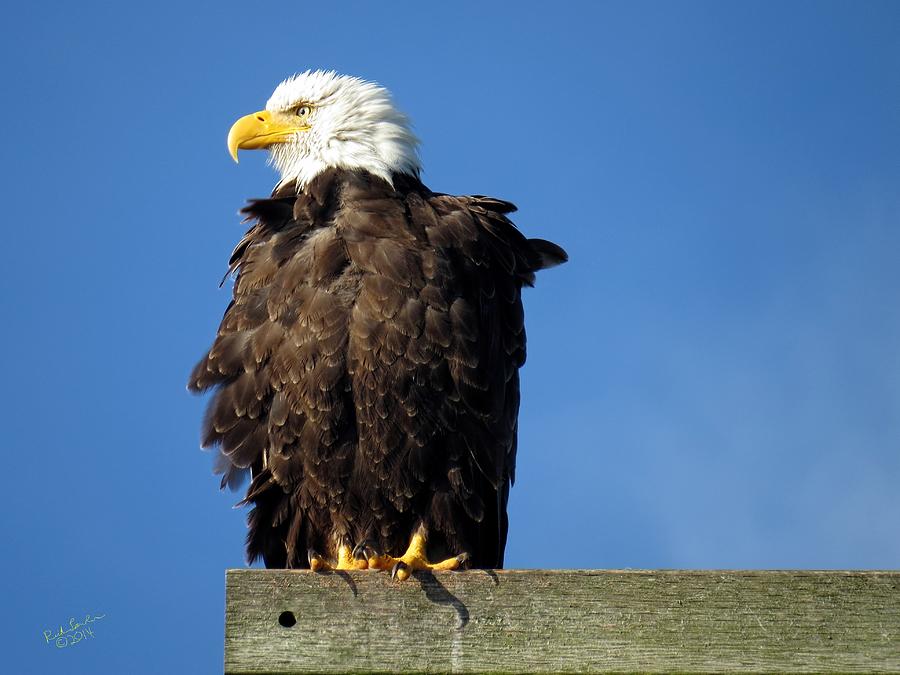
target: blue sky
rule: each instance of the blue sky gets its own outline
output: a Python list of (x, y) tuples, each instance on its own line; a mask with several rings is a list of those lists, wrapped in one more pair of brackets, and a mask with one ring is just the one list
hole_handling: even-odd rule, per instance
[[(374, 79), (390, 88), (423, 139), (424, 182), (442, 192), (491, 194), (518, 203), (521, 230), (557, 241), (570, 252), (570, 264), (544, 273), (526, 296), (530, 359), (524, 370), (518, 479), (511, 498), (509, 567), (900, 568), (900, 160), (900, 5), (891, 2), (691, 3), (479, 3), (438, 10), (413, 3), (279, 3), (15, 4), (4, 10), (9, 32), (1, 45), (4, 83), (2, 188), (4, 215), (3, 447), (8, 460), (2, 526), (4, 668), (16, 673), (221, 672), (224, 569), (243, 565), (244, 515), (235, 495), (220, 493), (197, 437), (204, 402), (185, 393), (186, 375), (210, 342), (229, 295), (217, 287), (232, 247), (244, 231), (236, 214), (245, 198), (268, 194), (275, 178), (259, 152), (232, 164), (224, 138), (233, 119), (260, 108), (278, 81), (298, 70), (321, 67)], [(102, 614), (93, 639), (61, 650), (46, 644), (41, 632), (87, 613)]]

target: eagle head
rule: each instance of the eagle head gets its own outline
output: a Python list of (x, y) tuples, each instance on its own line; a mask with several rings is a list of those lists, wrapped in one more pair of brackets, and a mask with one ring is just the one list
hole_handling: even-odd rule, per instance
[(281, 174), (281, 184), (293, 181), (300, 190), (318, 174), (329, 168), (367, 171), (391, 183), (393, 173), (405, 173), (417, 177), (419, 172), (418, 140), (411, 131), (409, 118), (395, 108), (389, 92), (375, 83), (329, 71), (305, 71), (287, 79), (276, 87), (264, 109), (241, 118), (230, 129), (227, 141), (230, 154), (237, 162), (239, 149), (269, 149), (271, 162)]

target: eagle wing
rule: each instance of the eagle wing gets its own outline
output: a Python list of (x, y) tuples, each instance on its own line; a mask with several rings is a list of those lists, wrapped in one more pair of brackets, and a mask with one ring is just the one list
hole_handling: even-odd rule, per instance
[(195, 393), (213, 389), (202, 431), (201, 446), (218, 448), (215, 470), (223, 475), (222, 486), (239, 487), (249, 471), (253, 479), (241, 504), (252, 504), (247, 540), (248, 560), (262, 556), (269, 567), (297, 567), (306, 561), (306, 545), (322, 546), (320, 541), (310, 541), (327, 529), (329, 509), (342, 505), (355, 445), (355, 427), (346, 362), (348, 319), (355, 291), (341, 288), (342, 273), (349, 265), (345, 247), (329, 224), (334, 183), (325, 177), (297, 196), (288, 185), (268, 199), (252, 200), (242, 212), (255, 223), (233, 251), (229, 271), (236, 273), (233, 294), (212, 347), (194, 369), (187, 387)]
[[(449, 380), (441, 387), (450, 393), (442, 400), (441, 419), (449, 431), (447, 457), (458, 462), (449, 469), (451, 495), (436, 492), (430, 513), (439, 530), (463, 530), (457, 545), (473, 551), (473, 565), (481, 567), (502, 567), (508, 527), (507, 508), (509, 489), (515, 477), (519, 399), (519, 369), (526, 359), (526, 340), (521, 288), (533, 284), (535, 271), (565, 259), (565, 252), (549, 242), (526, 239), (506, 216), (516, 208), (508, 202), (482, 196), (461, 197), (435, 195), (421, 203), (414, 196), (408, 200), (411, 217), (424, 223), (429, 243), (434, 247), (438, 261), (431, 284), (446, 290), (446, 322), (435, 322), (438, 345), (446, 348), (442, 354)], [(465, 518), (456, 505), (463, 506)]]

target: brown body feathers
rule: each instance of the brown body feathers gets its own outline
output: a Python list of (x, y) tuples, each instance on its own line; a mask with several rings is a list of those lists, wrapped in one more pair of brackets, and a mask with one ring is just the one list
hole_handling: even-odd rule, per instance
[(261, 556), (268, 567), (305, 567), (308, 548), (331, 553), (340, 541), (370, 541), (381, 550), (399, 555), (420, 522), (429, 531), (429, 549), (436, 558), (467, 551), (474, 567), (502, 567), (507, 530), (506, 505), (515, 467), (519, 383), (518, 370), (526, 358), (521, 287), (532, 283), (535, 271), (567, 259), (563, 250), (551, 243), (523, 237), (505, 216), (514, 206), (488, 197), (457, 197), (432, 193), (414, 178), (397, 174), (393, 185), (364, 172), (328, 170), (298, 193), (292, 183), (277, 190), (270, 199), (252, 201), (243, 211), (255, 223), (235, 249), (230, 265), (236, 276), (233, 294), (213, 345), (191, 374), (189, 389), (213, 391), (203, 429), (203, 446), (217, 446), (223, 486), (237, 487), (248, 470), (252, 477), (245, 501), (252, 505), (246, 551), (251, 561)]

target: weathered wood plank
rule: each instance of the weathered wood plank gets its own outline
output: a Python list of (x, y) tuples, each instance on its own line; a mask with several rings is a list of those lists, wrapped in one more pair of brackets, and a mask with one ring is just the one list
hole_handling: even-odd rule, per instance
[[(229, 570), (227, 574), (225, 665), (226, 673), (367, 673), (460, 672), (532, 673), (567, 672), (900, 672), (900, 572), (844, 571), (475, 571), (417, 575), (403, 583), (392, 582), (385, 572), (315, 573), (303, 571)], [(283, 628), (278, 619), (287, 611), (296, 619), (295, 625)]]

